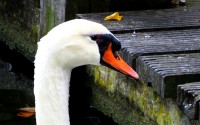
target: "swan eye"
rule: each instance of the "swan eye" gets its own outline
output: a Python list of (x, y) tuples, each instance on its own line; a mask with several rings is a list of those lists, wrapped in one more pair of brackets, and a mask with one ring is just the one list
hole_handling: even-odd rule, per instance
[(97, 35), (93, 35), (89, 37), (91, 38), (91, 39), (95, 41), (100, 37)]

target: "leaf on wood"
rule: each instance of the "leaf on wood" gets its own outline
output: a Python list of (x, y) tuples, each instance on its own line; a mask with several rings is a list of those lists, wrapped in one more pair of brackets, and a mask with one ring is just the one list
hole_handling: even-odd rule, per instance
[(120, 17), (119, 12), (116, 12), (111, 15), (105, 17), (104, 20), (108, 21), (109, 20), (114, 20), (118, 21), (122, 20), (123, 16), (121, 16)]

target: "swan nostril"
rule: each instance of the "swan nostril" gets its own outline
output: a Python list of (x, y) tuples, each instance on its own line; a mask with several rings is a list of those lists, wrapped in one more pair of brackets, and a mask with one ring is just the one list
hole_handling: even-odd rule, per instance
[(118, 59), (116, 60), (120, 60), (120, 58), (118, 56), (114, 58)]
[(113, 52), (113, 54), (115, 58), (115, 59), (120, 60), (119, 56), (118, 56), (117, 52)]

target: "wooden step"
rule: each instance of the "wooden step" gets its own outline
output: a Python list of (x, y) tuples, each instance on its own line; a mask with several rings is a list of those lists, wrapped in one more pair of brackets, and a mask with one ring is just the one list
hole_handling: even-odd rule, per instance
[(167, 29), (172, 29), (195, 28), (199, 28), (200, 26), (199, 20), (200, 20), (199, 16), (200, 14), (200, 7), (199, 9), (200, 1), (196, 0), (192, 3), (196, 3), (187, 6), (175, 8), (167, 9), (156, 10), (134, 11), (121, 12), (119, 13), (123, 16), (123, 20), (119, 21), (104, 21), (104, 18), (109, 15), (113, 13), (111, 12), (100, 13), (82, 14), (77, 14), (77, 18), (87, 19), (98, 22), (104, 25), (110, 30), (113, 32), (123, 32), (144, 31), (151, 31)]
[[(166, 60), (170, 59), (170, 56), (164, 57), (168, 54), (195, 53), (200, 53), (200, 26), (198, 13), (200, 13), (198, 5), (200, 5), (200, 2), (196, 1), (196, 6), (191, 6), (168, 9), (156, 10), (136, 11), (124, 12), (120, 13), (125, 17), (122, 21), (104, 21), (103, 18), (109, 13), (89, 14), (82, 14), (77, 15), (78, 18), (82, 18), (91, 20), (102, 23), (110, 30), (114, 32), (119, 32), (122, 34), (115, 34), (117, 38), (121, 41), (122, 45), (121, 55), (125, 60), (127, 62), (135, 68), (136, 68), (140, 75), (140, 80), (145, 83), (151, 83), (157, 92), (163, 97), (176, 97), (176, 86), (181, 83), (170, 83), (175, 79), (182, 79), (182, 76), (188, 76), (187, 72), (182, 72), (181, 71), (170, 74), (168, 70), (173, 71), (172, 69), (167, 69), (167, 66), (160, 67), (156, 67), (156, 72), (144, 63), (150, 63), (158, 57), (158, 61), (161, 57), (161, 64), (164, 64), (162, 58), (167, 58)], [(188, 73), (194, 77), (198, 77), (199, 75), (196, 70), (190, 70)], [(143, 60), (147, 56), (152, 56), (152, 60)], [(167, 75), (157, 75), (157, 72), (168, 73)], [(171, 89), (164, 85), (168, 82), (169, 85), (173, 84)], [(174, 67), (176, 67), (176, 61), (174, 57)], [(131, 31), (133, 33), (123, 33), (127, 31)], [(149, 28), (151, 32), (147, 32)], [(153, 56), (151, 55), (161, 55), (159, 56)], [(136, 59), (139, 58), (136, 64)], [(174, 30), (168, 30), (172, 28)], [(183, 80), (182, 83), (186, 83)], [(168, 89), (171, 91), (166, 91)], [(141, 59), (139, 56), (142, 56)], [(183, 57), (177, 58), (179, 59)], [(182, 74), (186, 73), (185, 75)]]
[(193, 83), (189, 83), (178, 85), (177, 90), (177, 101), (178, 105), (182, 110), (185, 114), (186, 116), (187, 114), (188, 118), (195, 120), (199, 120), (200, 122), (200, 115), (199, 111), (200, 105), (200, 82), (195, 82)]
[[(157, 10), (144, 10), (140, 11), (118, 12), (123, 16), (123, 20), (119, 21), (104, 21), (104, 17), (105, 17), (113, 13), (111, 12), (100, 13), (82, 14), (78, 14), (77, 17), (78, 18), (86, 19), (101, 23), (107, 27), (110, 31), (114, 33), (117, 38), (121, 41), (122, 45), (122, 49), (120, 53), (127, 63), (128, 62), (138, 72), (140, 77), (139, 81), (143, 83), (147, 84), (153, 87), (153, 88), (158, 94), (153, 95), (159, 98), (158, 95), (163, 98), (173, 98), (177, 97), (177, 86), (180, 84), (200, 81), (200, 16), (200, 0), (195, 0), (186, 6), (176, 8)], [(188, 114), (192, 116), (199, 117), (198, 113), (200, 106), (196, 101), (196, 106), (190, 111), (187, 110)], [(153, 91), (148, 86), (145, 91)], [(141, 103), (141, 107), (146, 106), (147, 103)], [(176, 107), (176, 102), (169, 106)], [(134, 98), (133, 100), (137, 102), (138, 100)], [(168, 99), (167, 99), (163, 99), (166, 103)], [(134, 86), (131, 90), (135, 90)], [(142, 91), (138, 95), (144, 93)], [(159, 104), (163, 104), (163, 102), (159, 102)], [(185, 115), (184, 118), (189, 119)], [(183, 118), (182, 121), (187, 122)], [(127, 86), (124, 86), (125, 91)], [(153, 102), (152, 105), (156, 105)], [(169, 112), (170, 115), (173, 112)], [(173, 99), (169, 99), (170, 100), (175, 100)], [(143, 88), (141, 87), (139, 90)], [(177, 111), (179, 112), (179, 108)]]
[(122, 45), (122, 49), (123, 48), (121, 53), (125, 59), (131, 66), (132, 64), (135, 69), (136, 59), (137, 57), (143, 55), (153, 55), (181, 53), (188, 53), (199, 52), (200, 54), (200, 29), (189, 29), (185, 30), (181, 30), (165, 31), (156, 32), (158, 31), (150, 32), (131, 33), (119, 34), (115, 34), (117, 38), (121, 41)]
[(143, 56), (139, 57), (136, 62), (137, 67), (137, 71), (140, 75), (140, 79), (142, 82), (150, 84), (155, 90), (162, 98), (166, 98), (170, 97), (172, 98), (177, 96), (176, 92), (177, 88), (177, 85), (180, 84), (189, 82), (193, 82), (200, 81), (200, 53), (194, 53), (190, 54), (175, 54), (161, 55)]

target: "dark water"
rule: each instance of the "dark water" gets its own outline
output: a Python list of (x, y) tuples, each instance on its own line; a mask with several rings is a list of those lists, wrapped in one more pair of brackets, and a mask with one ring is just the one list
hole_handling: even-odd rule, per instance
[[(112, 121), (112, 119), (105, 116), (100, 112), (95, 109), (91, 108), (87, 110), (87, 112), (83, 113), (84, 112), (80, 113), (79, 113), (75, 115), (73, 115), (73, 118), (71, 120), (71, 125), (83, 125), (81, 124), (86, 125), (118, 125)], [(24, 118), (16, 117), (11, 120), (0, 121), (0, 125), (36, 125), (35, 117), (29, 118)]]
[[(71, 125), (118, 125), (111, 119), (113, 118), (106, 117), (104, 114), (93, 108), (87, 108), (87, 111), (83, 112), (79, 112), (77, 113), (76, 111), (72, 113), (71, 114)], [(36, 122), (35, 117), (29, 118), (22, 118), (15, 116), (16, 117), (9, 120), (6, 120), (0, 121), (0, 125), (36, 125)], [(84, 110), (86, 110), (85, 108)]]
[(8, 121), (4, 121), (0, 122), (0, 125), (36, 125), (35, 121), (36, 120), (32, 118), (24, 119), (19, 118), (12, 120)]
[[(6, 64), (10, 65), (10, 68), (1, 69), (5, 64), (0, 65), (0, 73), (3, 74), (5, 72), (6, 77), (0, 77), (0, 79), (5, 78), (5, 81), (0, 84), (0, 125), (36, 125), (35, 117), (29, 118), (21, 118), (16, 116), (17, 110), (21, 107), (31, 106), (34, 106), (33, 85), (29, 86), (29, 82), (31, 81), (33, 82), (34, 67), (33, 63), (28, 60), (21, 54), (9, 49), (9, 47), (4, 44), (0, 40), (0, 61), (2, 60)], [(72, 72), (70, 87), (70, 98), (69, 102), (70, 116), (71, 125), (78, 125), (82, 124), (87, 125), (117, 125), (111, 118), (107, 117), (97, 110), (90, 105), (91, 90), (86, 81), (87, 76), (86, 73), (86, 66), (75, 68)], [(3, 117), (6, 117), (3, 114), (4, 113), (11, 114), (11, 118), (9, 115), (6, 121)], [(16, 83), (21, 85), (18, 86), (12, 85)], [(29, 90), (27, 93), (27, 86)], [(21, 79), (25, 77), (27, 79)], [(25, 82), (26, 84), (20, 84)], [(7, 88), (5, 89), (6, 84)], [(13, 84), (9, 84), (12, 82)], [(11, 80), (14, 79), (15, 81)]]
[(107, 117), (102, 113), (96, 109), (92, 107), (91, 103), (90, 102), (90, 98), (92, 95), (92, 91), (90, 87), (86, 81), (87, 77), (86, 72), (86, 66), (82, 66), (74, 69), (73, 68), (70, 86), (70, 96), (69, 105), (71, 120), (71, 125), (82, 125), (80, 124), (89, 125), (117, 125), (112, 119), (112, 118)]

